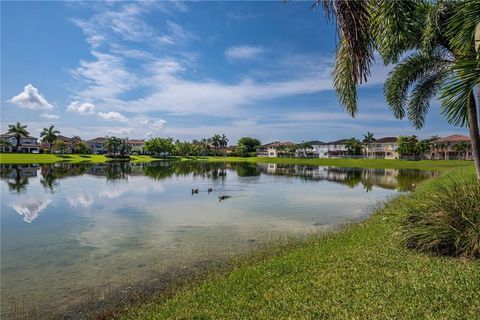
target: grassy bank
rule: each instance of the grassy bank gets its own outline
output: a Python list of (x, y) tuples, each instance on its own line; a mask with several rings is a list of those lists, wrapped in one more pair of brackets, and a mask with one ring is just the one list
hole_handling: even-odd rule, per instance
[(372, 168), (408, 169), (435, 170), (440, 171), (444, 171), (460, 167), (469, 167), (473, 166), (473, 161), (453, 160), (423, 160), (419, 161), (397, 160), (373, 159), (344, 159), (322, 158), (310, 158), (306, 159), (298, 158), (280, 158), (258, 157), (245, 158), (235, 157), (207, 157), (203, 158), (199, 157), (196, 159), (204, 159), (209, 161), (222, 162), (244, 162), (267, 163), (287, 164), (328, 166), (347, 167)]
[[(12, 153), (0, 153), (0, 164), (29, 164), (33, 163), (42, 164), (49, 164), (58, 162), (79, 163), (103, 163), (113, 160), (103, 155), (94, 155), (90, 154), (86, 155), (73, 154), (63, 155), (64, 156), (53, 154), (34, 154)], [(160, 159), (145, 155), (135, 156), (131, 156), (131, 161), (136, 162), (149, 162), (158, 160)]]
[[(129, 310), (125, 317), (129, 319), (280, 319), (378, 319), (392, 318), (413, 319), (477, 319), (480, 312), (480, 262), (423, 254), (406, 248), (399, 243), (398, 226), (402, 208), (415, 199), (414, 195), (404, 195), (389, 202), (365, 222), (352, 225), (341, 231), (327, 236), (314, 237), (305, 243), (251, 264), (241, 265), (225, 275), (211, 276), (208, 280), (185, 287), (170, 298), (160, 298), (152, 303)], [(474, 175), (472, 167), (452, 170), (440, 177), (422, 183), (415, 192), (417, 197), (454, 176)]]

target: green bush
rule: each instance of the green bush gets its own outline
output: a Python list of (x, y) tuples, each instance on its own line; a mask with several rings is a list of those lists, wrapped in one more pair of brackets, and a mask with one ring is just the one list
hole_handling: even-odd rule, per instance
[(480, 258), (480, 184), (473, 175), (463, 175), (445, 179), (440, 179), (432, 187), (417, 194), (414, 201), (410, 202), (404, 209), (405, 216), (400, 220), (402, 239), (407, 246), (423, 252), (431, 252), (437, 254), (459, 256), (471, 258)]

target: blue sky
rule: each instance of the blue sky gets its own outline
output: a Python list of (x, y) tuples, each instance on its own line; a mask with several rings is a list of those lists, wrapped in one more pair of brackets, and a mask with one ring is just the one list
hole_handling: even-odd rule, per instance
[(38, 136), (42, 128), (53, 124), (65, 135), (77, 134), (84, 138), (112, 135), (134, 138), (147, 138), (153, 136), (169, 136), (180, 139), (201, 138), (224, 132), (233, 143), (242, 136), (255, 136), (266, 142), (277, 140), (321, 140), (326, 141), (355, 136), (360, 137), (367, 131), (373, 131), (376, 137), (405, 134), (416, 134), (422, 137), (467, 132), (462, 128), (451, 127), (440, 115), (437, 102), (433, 103), (425, 128), (415, 131), (406, 120), (395, 120), (385, 103), (382, 86), (390, 68), (377, 63), (368, 82), (359, 90), (359, 115), (354, 120), (343, 112), (332, 89), (331, 68), (336, 42), (334, 25), (326, 22), (322, 12), (312, 12), (309, 2), (112, 2), (1, 2), (1, 131), (11, 123), (19, 121), (28, 125), (31, 134)]

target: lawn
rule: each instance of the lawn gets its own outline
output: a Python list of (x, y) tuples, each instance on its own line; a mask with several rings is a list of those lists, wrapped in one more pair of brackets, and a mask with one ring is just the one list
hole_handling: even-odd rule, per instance
[[(113, 160), (108, 158), (103, 155), (94, 155), (90, 154), (86, 155), (73, 154), (63, 155), (63, 156), (55, 154), (36, 154), (14, 153), (0, 153), (0, 164), (28, 164), (32, 163), (45, 164), (60, 162), (77, 163), (83, 162), (90, 163), (102, 163)], [(152, 157), (144, 155), (136, 156), (131, 156), (133, 162), (148, 162), (158, 160), (157, 158)]]
[[(400, 319), (477, 319), (480, 312), (480, 262), (422, 254), (406, 248), (399, 243), (398, 226), (399, 213), (406, 203), (415, 199), (412, 195), (403, 195), (391, 201), (376, 211), (372, 217), (361, 223), (352, 225), (336, 233), (312, 238), (305, 243), (271, 254), (266, 253), (266, 258), (255, 262), (242, 264), (226, 274), (212, 275), (207, 280), (185, 287), (169, 298), (160, 298), (154, 302), (131, 309), (123, 316), (128, 319)], [(422, 183), (415, 192), (418, 196), (455, 175), (474, 175), (473, 167), (453, 169), (440, 177)]]

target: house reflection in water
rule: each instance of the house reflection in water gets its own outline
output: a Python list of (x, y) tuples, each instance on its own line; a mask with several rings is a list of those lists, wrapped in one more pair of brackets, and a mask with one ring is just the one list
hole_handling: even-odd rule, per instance
[(355, 187), (361, 184), (368, 193), (374, 186), (392, 190), (405, 191), (411, 191), (418, 182), (428, 178), (434, 176), (435, 172), (431, 172), (416, 170), (411, 170), (359, 168), (348, 168), (317, 166), (295, 165), (273, 164), (258, 164), (262, 172), (270, 174), (293, 176), (299, 176), (307, 180), (314, 180), (319, 181), (324, 180), (347, 185), (351, 187)]

